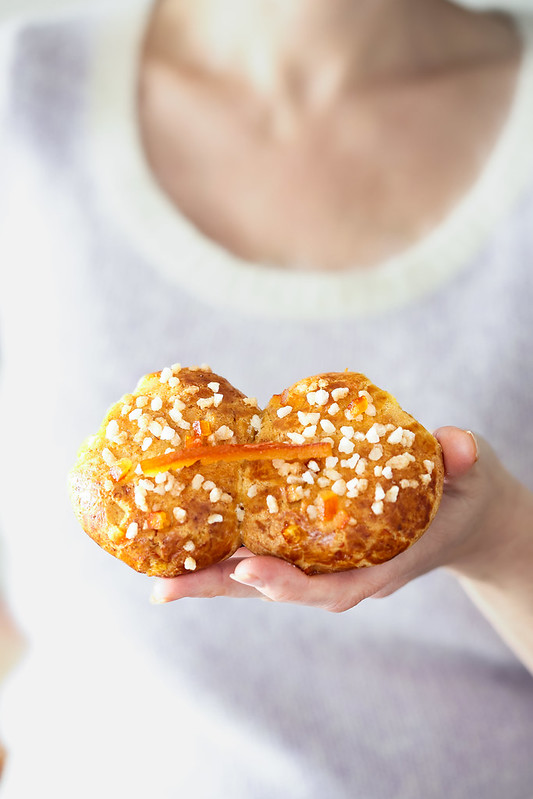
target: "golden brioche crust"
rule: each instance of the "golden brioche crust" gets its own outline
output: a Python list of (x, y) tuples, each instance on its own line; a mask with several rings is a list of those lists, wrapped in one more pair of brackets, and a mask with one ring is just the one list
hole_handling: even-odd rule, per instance
[[(83, 528), (101, 547), (141, 573), (167, 577), (207, 567), (230, 556), (242, 542), (254, 553), (277, 555), (309, 573), (336, 571), (376, 564), (392, 558), (417, 540), (433, 520), (441, 498), (444, 472), (440, 444), (387, 393), (373, 385), (363, 374), (334, 372), (304, 379), (272, 398), (264, 412), (226, 380), (205, 368), (182, 369), (179, 365), (143, 377), (136, 389), (110, 408), (97, 434), (84, 444), (69, 478), (73, 508)], [(142, 473), (140, 462), (201, 442), (207, 444), (266, 442), (303, 443), (330, 441), (334, 452), (329, 458), (291, 462), (279, 460), (203, 463), (159, 473), (149, 479)]]
[[(204, 369), (184, 369), (176, 368), (144, 376), (132, 394), (128, 394), (110, 408), (98, 432), (80, 450), (78, 460), (69, 477), (71, 499), (76, 514), (84, 530), (104, 549), (136, 570), (154, 576), (170, 577), (191, 570), (204, 568), (230, 556), (240, 546), (240, 536), (236, 517), (238, 504), (234, 468), (229, 464), (216, 464), (199, 468), (194, 465), (150, 479), (134, 471), (142, 459), (163, 454), (168, 449), (183, 446), (188, 435), (194, 434), (193, 422), (206, 421), (212, 431), (205, 440), (243, 443), (252, 439), (254, 432), (250, 422), (258, 410), (224, 378)], [(129, 464), (133, 471), (126, 479), (116, 479)], [(193, 479), (200, 471), (202, 477), (201, 482)]]
[(242, 542), (255, 554), (273, 554), (296, 565), (307, 573), (338, 571), (381, 563), (395, 556), (417, 540), (431, 523), (441, 499), (444, 471), (440, 446), (436, 439), (411, 416), (401, 409), (394, 397), (371, 383), (364, 375), (347, 372), (324, 374), (302, 380), (272, 399), (264, 412), (259, 440), (332, 440), (334, 456), (309, 463), (255, 462), (246, 465), (243, 489), (248, 498), (247, 511), (241, 529)]

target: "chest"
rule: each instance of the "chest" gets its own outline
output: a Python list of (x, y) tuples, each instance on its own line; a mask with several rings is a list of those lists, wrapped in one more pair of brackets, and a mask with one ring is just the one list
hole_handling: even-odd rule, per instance
[(460, 83), (447, 77), (426, 86), (398, 86), (392, 90), (354, 97), (327, 112), (304, 120), (291, 109), (282, 108), (274, 115), (230, 87), (213, 87), (154, 66), (145, 70), (140, 116), (145, 152), (156, 179), (177, 207), (205, 234), (242, 258), (285, 266), (338, 270), (355, 265), (373, 265), (403, 250), (439, 223), (477, 178), (502, 127), (512, 92), (514, 73), (511, 68), (495, 70), (489, 77), (484, 70), (469, 73)]

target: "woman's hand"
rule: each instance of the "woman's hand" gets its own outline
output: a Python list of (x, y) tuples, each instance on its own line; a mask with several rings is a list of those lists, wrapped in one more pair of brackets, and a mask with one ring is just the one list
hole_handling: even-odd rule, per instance
[(436, 435), (443, 448), (446, 478), (443, 499), (437, 515), (430, 528), (416, 544), (390, 561), (373, 567), (330, 574), (308, 576), (294, 566), (274, 557), (254, 555), (242, 547), (229, 559), (202, 571), (173, 578), (156, 580), (152, 601), (162, 603), (185, 597), (212, 597), (216, 596), (257, 597), (274, 601), (303, 604), (337, 612), (352, 608), (365, 598), (386, 596), (413, 579), (439, 566), (467, 567), (489, 560), (496, 537), (491, 531), (502, 512), (500, 508), (512, 494), (513, 482), (492, 451), (484, 442), (480, 443), (479, 460), (477, 444), (472, 434), (457, 428), (445, 427), (437, 431)]

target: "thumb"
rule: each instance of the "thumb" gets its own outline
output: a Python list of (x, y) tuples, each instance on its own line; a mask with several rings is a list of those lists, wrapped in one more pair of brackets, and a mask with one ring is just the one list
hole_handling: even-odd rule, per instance
[(473, 432), (450, 426), (446, 426), (436, 430), (434, 434), (441, 445), (443, 452), (444, 464), (446, 477), (451, 478), (460, 477), (467, 473), (477, 460), (478, 456), (478, 447), (476, 439)]

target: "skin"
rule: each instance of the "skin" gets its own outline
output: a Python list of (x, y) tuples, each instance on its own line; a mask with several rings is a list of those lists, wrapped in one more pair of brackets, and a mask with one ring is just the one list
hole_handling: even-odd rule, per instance
[[(24, 641), (7, 607), (0, 603), (0, 680), (3, 679), (22, 654), (24, 647)], [(0, 753), (0, 763), (1, 761), (1, 751)]]
[[(139, 84), (139, 123), (148, 164), (165, 192), (197, 226), (228, 249), (247, 258), (272, 260), (288, 269), (342, 269), (357, 264), (366, 268), (409, 245), (442, 219), (472, 183), (498, 137), (510, 105), (520, 58), (520, 43), (510, 21), (498, 14), (473, 14), (442, 0), (275, 0), (231, 0), (231, 14), (227, 0), (163, 0), (156, 9), (146, 39)], [(227, 596), (303, 604), (337, 613), (350, 609), (368, 597), (386, 597), (411, 580), (439, 566), (451, 571), (525, 665), (533, 672), (533, 538), (531, 531), (533, 495), (507, 472), (487, 442), (457, 428), (444, 427), (435, 432), (443, 448), (446, 472), (445, 495), (434, 523), (418, 543), (386, 564), (339, 574), (307, 576), (290, 564), (271, 557), (257, 557), (242, 548), (231, 558), (204, 571), (155, 582), (152, 602), (165, 603), (184, 597)]]
[(140, 81), (139, 120), (146, 157), (158, 182), (179, 209), (210, 237), (243, 258), (273, 263), (288, 269), (340, 270), (357, 265), (369, 267), (409, 246), (442, 220), (473, 183), (498, 137), (509, 110), (521, 50), (515, 30), (503, 16), (470, 14), (443, 0), (291, 0), (285, 3), (268, 0), (200, 0), (193, 4), (179, 0), (163, 0), (154, 16), (145, 45)]

